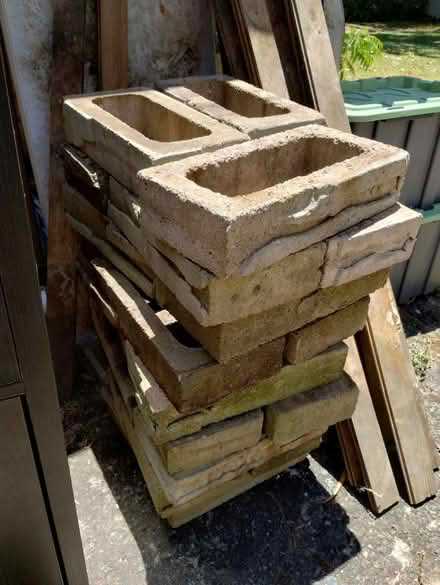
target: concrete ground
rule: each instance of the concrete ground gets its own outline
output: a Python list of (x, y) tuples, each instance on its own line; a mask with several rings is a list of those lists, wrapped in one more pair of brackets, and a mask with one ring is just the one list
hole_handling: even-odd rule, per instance
[[(440, 496), (413, 509), (403, 501), (379, 518), (374, 517), (365, 505), (365, 493), (357, 493), (344, 485), (333, 500), (328, 497), (335, 492), (344, 465), (332, 440), (301, 464), (181, 528), (174, 530), (156, 516), (133, 455), (109, 415), (93, 380), (84, 373), (78, 383), (78, 400), (65, 406), (64, 415), (69, 460), (90, 581), (90, 585), (306, 585), (314, 583), (330, 585), (378, 584), (405, 585), (440, 585)], [(426, 410), (437, 445), (440, 445), (440, 295), (422, 298), (401, 310), (414, 363), (420, 376)]]

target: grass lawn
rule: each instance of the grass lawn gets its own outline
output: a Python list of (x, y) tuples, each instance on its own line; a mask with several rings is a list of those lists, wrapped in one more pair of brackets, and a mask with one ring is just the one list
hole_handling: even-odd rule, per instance
[(384, 53), (374, 63), (371, 69), (366, 72), (359, 69), (354, 76), (349, 74), (346, 79), (380, 76), (400, 76), (407, 75), (430, 79), (440, 80), (440, 24), (432, 24), (418, 23), (414, 24), (400, 23), (380, 23), (376, 24), (347, 24), (347, 27), (360, 27), (375, 35), (384, 43)]

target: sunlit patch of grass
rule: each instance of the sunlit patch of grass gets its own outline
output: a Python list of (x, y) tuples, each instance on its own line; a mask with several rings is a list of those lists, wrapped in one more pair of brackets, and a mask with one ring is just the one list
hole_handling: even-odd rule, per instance
[(355, 74), (347, 75), (347, 78), (355, 78), (381, 76), (413, 76), (427, 79), (440, 80), (440, 24), (382, 23), (375, 24), (347, 24), (347, 27), (359, 27), (378, 37), (384, 45), (384, 51), (382, 56), (378, 57), (369, 71), (356, 70)]

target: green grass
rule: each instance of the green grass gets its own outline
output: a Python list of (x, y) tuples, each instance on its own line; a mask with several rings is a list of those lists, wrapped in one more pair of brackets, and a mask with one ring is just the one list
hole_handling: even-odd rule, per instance
[(380, 23), (376, 24), (347, 24), (347, 27), (359, 27), (375, 35), (384, 43), (384, 53), (374, 63), (371, 69), (367, 71), (357, 70), (355, 75), (347, 75), (347, 79), (352, 79), (364, 77), (385, 76), (401, 76), (406, 75), (420, 77), (426, 79), (433, 79), (440, 80), (440, 24), (424, 24), (418, 23), (414, 24), (398, 23)]

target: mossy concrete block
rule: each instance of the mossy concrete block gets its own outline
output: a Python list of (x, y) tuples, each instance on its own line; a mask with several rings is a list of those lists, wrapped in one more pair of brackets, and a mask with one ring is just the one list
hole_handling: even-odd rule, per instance
[(315, 387), (338, 379), (342, 374), (347, 354), (347, 346), (341, 343), (301, 364), (285, 366), (278, 374), (254, 385), (231, 394), (199, 412), (184, 416), (170, 401), (151, 373), (145, 366), (127, 342), (125, 348), (129, 373), (135, 389), (135, 397), (141, 412), (145, 418), (150, 436), (154, 442), (159, 445), (198, 432), (203, 428), (214, 423), (228, 419), (262, 407), (295, 394), (307, 391)]
[(259, 409), (206, 427), (197, 433), (163, 444), (160, 451), (167, 470), (170, 474), (191, 471), (213, 463), (235, 452), (252, 447), (258, 443), (261, 438), (263, 423), (263, 411)]
[(322, 319), (320, 319), (288, 335), (285, 352), (285, 357), (289, 363), (293, 364), (302, 362), (311, 358), (331, 346), (352, 336), (364, 326), (368, 314), (369, 296), (364, 298)]
[(347, 374), (343, 374), (340, 379), (305, 392), (294, 395), (286, 399), (270, 405), (265, 408), (265, 415), (264, 432), (274, 443), (282, 445), (299, 438), (315, 429), (326, 428), (351, 417), (355, 408), (359, 392), (358, 388)]

